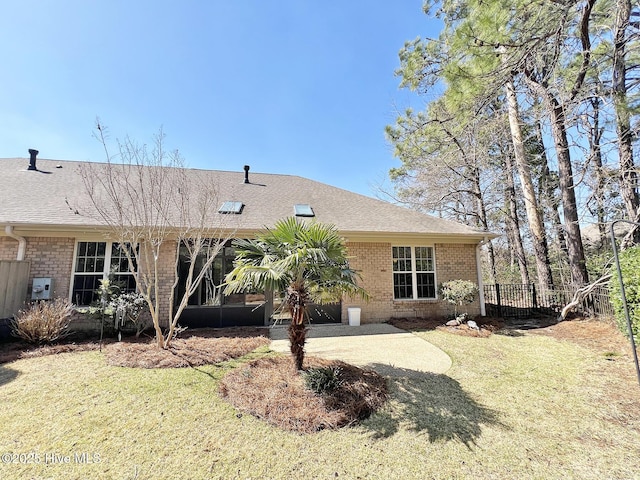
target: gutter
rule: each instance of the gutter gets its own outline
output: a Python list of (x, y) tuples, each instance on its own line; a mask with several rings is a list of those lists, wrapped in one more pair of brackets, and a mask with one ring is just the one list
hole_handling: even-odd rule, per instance
[(486, 312), (485, 301), (482, 276), (481, 263), (481, 254), (480, 250), (483, 245), (487, 244), (491, 240), (486, 236), (476, 245), (476, 262), (477, 270), (478, 290), (480, 305), (480, 312), (481, 316), (486, 317)]
[(12, 238), (18, 242), (18, 246), (17, 261), (23, 261), (25, 257), (26, 247), (26, 240), (24, 237), (17, 235), (13, 232), (13, 226), (7, 225), (5, 228), (6, 235)]

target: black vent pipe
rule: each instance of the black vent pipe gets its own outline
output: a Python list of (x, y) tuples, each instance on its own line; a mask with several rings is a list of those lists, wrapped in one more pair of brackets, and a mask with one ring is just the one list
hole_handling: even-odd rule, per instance
[(29, 170), (37, 170), (36, 163), (36, 156), (38, 155), (39, 151), (34, 149), (29, 149), (28, 151), (30, 155), (30, 163), (28, 169)]

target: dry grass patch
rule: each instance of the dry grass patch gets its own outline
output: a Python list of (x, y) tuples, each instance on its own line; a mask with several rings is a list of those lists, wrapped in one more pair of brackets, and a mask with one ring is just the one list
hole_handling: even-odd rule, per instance
[(168, 349), (158, 349), (155, 339), (146, 339), (142, 340), (132, 339), (120, 342), (112, 343), (105, 348), (106, 360), (109, 365), (136, 368), (172, 368), (191, 367), (218, 363), (241, 357), (260, 347), (268, 345), (270, 341), (264, 328), (246, 328), (202, 329), (187, 331), (185, 337), (174, 339)]
[(326, 429), (335, 429), (353, 424), (368, 417), (385, 403), (388, 394), (386, 380), (374, 371), (366, 370), (338, 361), (330, 361), (306, 356), (305, 361), (305, 369), (320, 367), (339, 367), (341, 385), (331, 392), (319, 395), (306, 388), (303, 375), (296, 372), (291, 358), (287, 357), (264, 358), (251, 362), (236, 369), (223, 378), (220, 384), (220, 394), (242, 412), (248, 413), (286, 430), (302, 433), (310, 433)]

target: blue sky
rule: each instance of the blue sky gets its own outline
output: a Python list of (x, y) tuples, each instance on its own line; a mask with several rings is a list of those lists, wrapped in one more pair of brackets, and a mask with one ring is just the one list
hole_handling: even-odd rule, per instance
[(161, 126), (167, 135), (166, 146), (179, 149), (190, 167), (240, 171), (248, 163), (253, 171), (299, 175), (372, 196), (390, 168), (398, 164), (384, 135), (384, 126), (395, 122), (396, 112), (410, 106), (421, 107), (424, 100), (400, 88), (393, 71), (399, 66), (398, 53), (405, 41), (421, 36), (437, 36), (439, 24), (421, 12), (422, 0), (359, 0), (314, 2), (303, 0), (134, 0), (18, 0), (4, 2), (0, 25), (0, 157), (27, 157), (29, 147), (39, 149), (41, 158), (104, 161), (104, 154), (92, 134), (96, 116), (109, 128), (112, 139), (128, 136), (147, 143)]

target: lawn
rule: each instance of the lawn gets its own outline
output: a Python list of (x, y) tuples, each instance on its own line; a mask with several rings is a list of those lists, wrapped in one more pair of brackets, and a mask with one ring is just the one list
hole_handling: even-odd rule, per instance
[[(593, 322), (567, 322), (538, 331), (515, 331), (482, 338), (454, 335), (443, 330), (416, 330), (416, 334), (445, 350), (453, 358), (453, 367), (444, 375), (420, 374), (398, 370), (390, 381), (391, 399), (383, 409), (358, 426), (303, 435), (282, 430), (238, 411), (221, 399), (218, 387), (222, 376), (248, 361), (274, 355), (264, 346), (241, 359), (190, 368), (146, 369), (109, 366), (102, 351), (73, 352), (17, 360), (0, 365), (0, 479), (44, 478), (105, 478), (324, 479), (455, 478), (510, 479), (629, 479), (640, 478), (640, 392), (625, 342), (608, 326)], [(599, 336), (581, 334), (596, 330)]]

